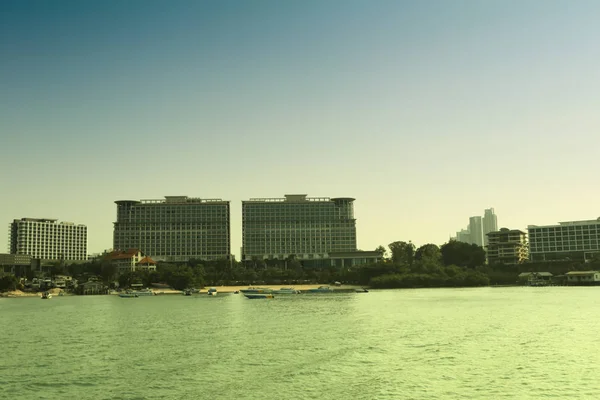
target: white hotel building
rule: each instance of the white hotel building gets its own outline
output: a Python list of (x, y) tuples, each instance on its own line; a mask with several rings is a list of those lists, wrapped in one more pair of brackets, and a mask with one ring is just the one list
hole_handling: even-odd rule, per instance
[(68, 222), (59, 222), (55, 219), (22, 218), (15, 220), (9, 224), (9, 251), (11, 254), (26, 255), (39, 259), (50, 260), (83, 260), (87, 259), (87, 227), (84, 225), (78, 225)]
[(557, 225), (541, 226), (529, 225), (528, 230), (530, 259), (533, 261), (560, 260), (568, 259), (577, 260), (588, 260), (600, 252), (600, 218), (596, 220), (561, 222)]

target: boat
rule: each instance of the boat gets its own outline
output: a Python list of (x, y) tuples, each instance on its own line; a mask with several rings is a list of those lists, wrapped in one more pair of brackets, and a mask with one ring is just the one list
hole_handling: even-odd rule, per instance
[(44, 293), (43, 291), (41, 298), (44, 299), (50, 299), (52, 298), (52, 294), (50, 292), (46, 291)]
[(275, 291), (274, 289), (272, 292), (274, 294), (297, 294), (301, 292), (291, 287), (283, 287)]
[(148, 289), (145, 289), (141, 290), (135, 290), (131, 292), (135, 294), (136, 294), (139, 296), (153, 296), (154, 294), (154, 292)]
[(249, 287), (248, 289), (244, 289), (240, 290), (243, 294), (259, 294), (272, 293), (273, 290), (269, 288), (253, 287)]
[(359, 288), (361, 289), (355, 289), (355, 292), (358, 293), (366, 293), (370, 292), (368, 290), (364, 288)]
[(192, 295), (192, 291), (189, 289), (187, 289), (183, 291), (183, 295), (186, 296), (190, 296)]
[(270, 299), (274, 298), (273, 294), (271, 293), (244, 293), (244, 296), (249, 299)]
[(328, 286), (320, 286), (320, 287), (307, 290), (307, 293), (331, 293), (334, 291)]
[(209, 287), (207, 294), (210, 296), (216, 296), (217, 294), (217, 289), (213, 287), (211, 287), (210, 289)]
[(118, 296), (122, 298), (135, 298), (139, 297), (138, 294), (131, 291), (127, 291), (123, 293), (119, 293)]

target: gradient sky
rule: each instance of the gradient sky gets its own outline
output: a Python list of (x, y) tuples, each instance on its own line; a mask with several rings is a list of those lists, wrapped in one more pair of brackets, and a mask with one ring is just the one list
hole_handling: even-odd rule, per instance
[[(115, 199), (157, 199), (169, 194), (231, 200), (232, 250), (238, 257), (241, 243), (241, 201), (254, 197), (282, 197), (287, 193), (304, 193), (314, 197), (354, 197), (359, 249), (370, 250), (397, 240), (442, 244), (456, 231), (466, 226), (470, 215), (482, 215), (484, 208), (495, 207), (500, 226), (514, 228), (599, 217), (600, 120), (600, 1), (351, 1), (347, 0), (259, 1), (97, 1), (3, 0), (0, 4), (0, 223), (8, 224), (17, 217), (46, 217), (88, 225), (88, 252), (93, 253), (112, 247), (112, 225), (116, 217)], [(0, 236), (0, 245), (8, 243), (8, 234)]]

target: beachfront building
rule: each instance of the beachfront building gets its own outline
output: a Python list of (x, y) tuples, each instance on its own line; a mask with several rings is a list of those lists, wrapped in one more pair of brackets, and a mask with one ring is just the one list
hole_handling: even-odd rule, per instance
[(500, 264), (511, 265), (520, 264), (528, 260), (528, 251), (527, 234), (517, 229), (509, 230), (511, 229), (503, 228), (498, 231), (488, 233), (487, 238), (488, 244), (486, 248), (487, 258), (488, 264)]
[(157, 263), (149, 257), (144, 255), (139, 249), (129, 249), (125, 251), (114, 251), (106, 255), (106, 259), (110, 261), (116, 268), (118, 275), (121, 275), (125, 273), (142, 270), (147, 271), (155, 271)]
[(87, 260), (87, 227), (84, 225), (76, 225), (70, 222), (59, 222), (55, 219), (22, 218), (16, 219), (9, 225), (9, 245), (11, 254), (30, 256), (35, 259), (50, 260)]
[(32, 269), (32, 260), (31, 256), (27, 255), (11, 254), (0, 254), (0, 272), (7, 274), (11, 274), (20, 277), (26, 275), (27, 271)]
[(214, 260), (230, 258), (230, 202), (219, 199), (203, 199), (184, 196), (166, 196), (164, 200), (143, 200), (137, 201), (125, 200), (117, 201), (117, 220), (114, 224), (113, 248), (117, 250), (137, 249), (158, 261), (184, 262), (193, 259)]
[(596, 220), (561, 222), (557, 225), (540, 226), (532, 225), (528, 226), (529, 248), (530, 260), (535, 261), (566, 260), (568, 259), (573, 260), (586, 261), (591, 259), (600, 254), (600, 218)]
[(242, 261), (249, 261), (258, 259), (285, 260), (292, 258), (301, 261), (303, 265), (311, 265), (318, 266), (343, 264), (348, 266), (380, 260), (383, 254), (377, 252), (366, 252), (356, 251), (356, 221), (354, 217), (353, 198), (331, 198), (325, 197), (311, 198), (304, 194), (289, 194), (282, 198), (255, 198), (242, 202)]
[(570, 285), (600, 285), (600, 271), (570, 271), (566, 273), (567, 279), (567, 283)]

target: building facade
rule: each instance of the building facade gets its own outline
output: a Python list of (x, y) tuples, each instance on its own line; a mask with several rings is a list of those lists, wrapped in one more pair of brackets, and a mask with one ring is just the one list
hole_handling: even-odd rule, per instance
[(252, 199), (242, 202), (242, 260), (263, 259), (277, 259), (282, 260), (292, 256), (300, 260), (323, 259), (329, 258), (329, 253), (356, 252), (356, 221), (354, 217), (353, 198), (310, 198), (303, 194), (301, 195), (287, 195), (283, 198), (268, 198)]
[(138, 271), (156, 271), (156, 262), (149, 257), (144, 255), (139, 249), (129, 249), (125, 251), (114, 251), (106, 255), (106, 257), (116, 268), (118, 276), (126, 273)]
[(567, 259), (585, 261), (590, 259), (600, 253), (600, 218), (596, 220), (580, 221), (561, 222), (557, 225), (541, 226), (532, 225), (528, 226), (528, 231), (530, 250), (530, 260), (535, 261), (565, 260)]
[(501, 263), (507, 265), (513, 265), (522, 263), (528, 260), (528, 251), (527, 234), (520, 230), (503, 228), (498, 231), (487, 233), (488, 244), (486, 249), (488, 264), (494, 264)]
[(498, 231), (497, 219), (494, 208), (484, 209), (484, 215), (482, 221), (483, 228), (484, 246), (488, 246), (488, 238), (487, 233), (494, 232)]
[(114, 225), (113, 249), (118, 250), (139, 249), (156, 261), (168, 261), (183, 262), (192, 259), (216, 260), (230, 257), (230, 202), (219, 199), (210, 199), (190, 198), (186, 196), (166, 196), (164, 200), (117, 201), (117, 220)]
[(14, 220), (10, 225), (9, 230), (9, 245), (11, 254), (27, 255), (37, 259), (52, 260), (85, 260), (87, 257), (87, 227), (84, 225), (78, 225), (68, 222), (59, 222), (55, 219), (22, 218)]
[(450, 238), (457, 241), (471, 244), (475, 244), (482, 247), (486, 247), (488, 242), (487, 234), (498, 230), (497, 216), (496, 216), (494, 208), (484, 209), (484, 216), (473, 216), (469, 218), (469, 224), (467, 228), (456, 232), (456, 236)]
[(479, 246), (484, 246), (483, 232), (482, 217), (478, 216), (474, 216), (469, 218), (469, 227), (471, 244), (475, 244)]

